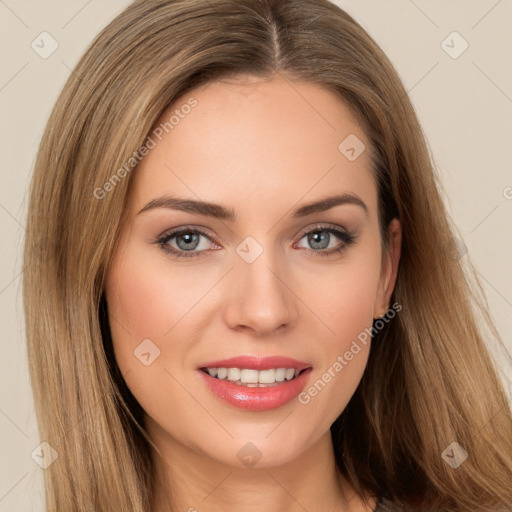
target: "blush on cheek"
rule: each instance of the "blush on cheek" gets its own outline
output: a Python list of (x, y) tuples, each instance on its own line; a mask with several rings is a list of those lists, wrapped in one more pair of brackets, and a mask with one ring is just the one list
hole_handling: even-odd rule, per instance
[(172, 268), (160, 254), (133, 250), (113, 263), (109, 273), (106, 285), (106, 293), (109, 315), (109, 320), (116, 358), (123, 373), (134, 367), (138, 368), (141, 363), (135, 358), (134, 351), (144, 340), (150, 339), (160, 350), (161, 356), (154, 364), (167, 364), (170, 356), (171, 341), (178, 331), (183, 332), (187, 321), (193, 323), (204, 313), (199, 302), (215, 282), (216, 276), (209, 280), (192, 268), (178, 269), (176, 265)]
[[(159, 300), (158, 293), (163, 293), (154, 284), (154, 280), (148, 273), (144, 265), (136, 265), (136, 261), (126, 257), (114, 259), (106, 281), (105, 288), (108, 307), (109, 322), (115, 355), (118, 364), (123, 375), (134, 368), (143, 365), (135, 358), (134, 351), (145, 339), (155, 340), (159, 345), (158, 340), (167, 328), (163, 325), (165, 317), (158, 308)], [(169, 317), (168, 322), (172, 321)]]
[(330, 293), (319, 305), (318, 309), (320, 316), (335, 334), (334, 337), (339, 344), (341, 340), (345, 343), (355, 337), (372, 323), (374, 303), (376, 294), (375, 283), (363, 278), (358, 279), (356, 276), (345, 280), (343, 284), (333, 292)]
[[(107, 299), (109, 311), (121, 328), (128, 332), (132, 339), (141, 341), (146, 338), (162, 338), (171, 328), (186, 312), (190, 308), (185, 292), (187, 288), (182, 285), (178, 274), (171, 274), (169, 270), (134, 258), (130, 261), (123, 260), (123, 264), (115, 268), (111, 278), (111, 290), (107, 290)], [(187, 293), (192, 294), (190, 289), (195, 287), (189, 285)]]

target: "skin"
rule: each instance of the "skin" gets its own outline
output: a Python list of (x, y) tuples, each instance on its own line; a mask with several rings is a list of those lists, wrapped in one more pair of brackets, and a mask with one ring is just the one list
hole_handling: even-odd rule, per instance
[[(349, 134), (355, 134), (369, 149), (369, 141), (344, 103), (334, 93), (312, 83), (295, 83), (278, 76), (269, 79), (246, 77), (208, 83), (175, 102), (162, 116), (163, 122), (192, 96), (199, 102), (144, 158), (134, 173), (127, 205), (127, 217), (105, 283), (115, 355), (128, 387), (146, 412), (146, 427), (155, 446), (154, 454), (161, 479), (173, 485), (171, 498), (156, 484), (156, 511), (172, 510), (315, 511), (369, 512), (346, 480), (336, 470), (329, 428), (354, 394), (365, 369), (369, 352), (369, 343), (305, 406), (295, 399), (274, 410), (254, 412), (235, 408), (213, 395), (195, 370), (207, 361), (241, 355), (286, 355), (314, 366), (306, 387), (315, 382), (351, 345), (352, 341), (389, 308), (400, 255), (401, 228), (396, 219), (389, 228), (389, 250), (382, 255), (377, 212), (377, 190), (367, 150), (351, 162), (337, 148)], [(162, 207), (137, 214), (149, 201), (165, 194), (221, 204), (236, 211), (236, 223)], [(166, 253), (154, 240), (171, 227), (203, 228), (212, 238), (201, 237), (197, 258), (178, 258)], [(341, 252), (322, 257), (306, 236), (318, 222), (357, 233), (357, 240)], [(368, 207), (368, 214), (358, 205), (344, 204), (294, 220), (290, 211), (306, 203), (344, 191), (358, 195)], [(160, 349), (160, 355), (147, 367), (134, 356), (134, 349), (147, 338)], [(250, 235), (263, 247), (263, 253), (250, 265), (235, 250)], [(250, 441), (262, 454), (256, 466), (247, 467), (236, 455)], [(329, 249), (344, 243), (335, 235), (331, 235)], [(179, 251), (177, 237), (167, 243)]]

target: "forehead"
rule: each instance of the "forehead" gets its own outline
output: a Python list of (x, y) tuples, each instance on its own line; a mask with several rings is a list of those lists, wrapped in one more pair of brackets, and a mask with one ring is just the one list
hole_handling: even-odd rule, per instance
[(131, 199), (133, 209), (139, 208), (157, 195), (169, 194), (227, 204), (243, 211), (244, 205), (259, 205), (268, 212), (279, 204), (290, 203), (290, 207), (302, 198), (306, 201), (337, 191), (349, 191), (364, 197), (370, 207), (377, 199), (369, 152), (369, 141), (346, 104), (331, 90), (312, 83), (299, 83), (279, 76), (271, 79), (240, 77), (207, 83), (183, 95), (164, 111), (150, 135), (156, 143), (134, 171)]

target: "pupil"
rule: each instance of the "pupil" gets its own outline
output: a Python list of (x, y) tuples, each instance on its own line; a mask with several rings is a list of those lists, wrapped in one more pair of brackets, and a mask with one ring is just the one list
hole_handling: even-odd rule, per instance
[[(319, 249), (323, 249), (327, 247), (328, 246), (328, 242), (329, 234), (327, 231), (316, 231), (318, 232), (313, 232), (310, 236), (310, 242), (313, 247)], [(325, 243), (327, 240), (327, 244)]]
[[(177, 240), (178, 246), (182, 249), (188, 250), (192, 247), (191, 246), (190, 244), (196, 242), (196, 245), (191, 248), (195, 248), (200, 237), (196, 234), (186, 233), (188, 234), (183, 234), (178, 237), (177, 236)], [(186, 239), (185, 245), (180, 243), (182, 239)]]

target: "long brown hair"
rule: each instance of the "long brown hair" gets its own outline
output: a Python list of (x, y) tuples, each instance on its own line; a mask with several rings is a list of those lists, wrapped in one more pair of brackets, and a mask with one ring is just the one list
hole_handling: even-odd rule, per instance
[[(485, 342), (492, 338), (502, 343), (489, 317), (479, 282), (467, 256), (455, 251), (460, 237), (448, 216), (441, 194), (442, 188), (410, 100), (390, 61), (362, 27), (341, 9), (326, 0), (139, 0), (130, 5), (97, 36), (70, 76), (54, 108), (41, 141), (31, 187), (24, 261), (25, 268), (23, 288), (30, 372), (41, 438), (55, 449), (59, 457), (44, 471), (48, 511), (150, 511), (155, 470), (150, 458), (150, 442), (143, 429), (141, 408), (127, 389), (112, 352), (103, 284), (122, 224), (126, 198), (133, 170), (125, 165), (144, 144), (154, 124), (166, 107), (198, 86), (218, 78), (245, 74), (269, 77), (278, 74), (291, 82), (304, 80), (330, 89), (351, 107), (370, 141), (374, 171), (379, 193), (379, 217), (383, 244), (390, 219), (399, 217), (403, 231), (402, 253), (393, 300), (403, 307), (399, 314), (373, 337), (368, 364), (357, 391), (331, 429), (338, 468), (348, 478), (358, 493), (384, 496), (397, 509), (412, 510), (415, 504), (431, 511), (498, 511), (512, 505), (512, 417), (507, 397)], [(469, 456), (457, 469), (446, 462), (445, 452), (460, 446)], [(489, 327), (485, 333), (480, 321)]]

